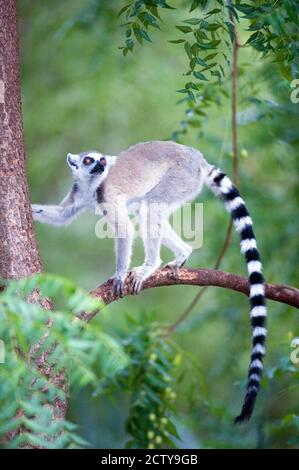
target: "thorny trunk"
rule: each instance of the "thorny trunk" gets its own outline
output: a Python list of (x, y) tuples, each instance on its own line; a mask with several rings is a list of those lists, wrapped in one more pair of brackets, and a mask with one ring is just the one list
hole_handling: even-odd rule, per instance
[[(26, 158), (24, 144), (20, 88), (19, 43), (17, 12), (17, 0), (0, 0), (0, 157), (0, 277), (7, 280), (25, 277), (42, 271), (42, 264), (40, 259), (34, 231), (30, 204), (28, 184), (26, 174)], [(53, 382), (59, 387), (65, 389), (64, 375), (61, 371), (53, 373), (46, 361), (45, 355), (38, 356), (39, 342), (31, 347), (32, 360), (37, 368), (46, 376), (49, 381)], [(65, 416), (67, 405), (66, 400), (56, 398), (52, 405), (53, 419), (59, 419)], [(40, 299), (38, 292), (33, 292), (29, 301), (39, 301), (45, 309), (51, 309), (51, 303), (46, 299)], [(23, 429), (18, 429), (7, 435), (10, 440)], [(46, 334), (48, 334), (50, 325), (46, 326)], [(23, 412), (19, 410), (18, 414)]]

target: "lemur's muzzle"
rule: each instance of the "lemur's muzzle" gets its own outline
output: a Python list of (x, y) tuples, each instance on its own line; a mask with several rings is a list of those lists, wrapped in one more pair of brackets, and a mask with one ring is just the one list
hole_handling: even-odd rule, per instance
[(97, 161), (93, 168), (90, 172), (91, 174), (98, 173), (103, 173), (105, 169), (105, 166), (99, 161)]

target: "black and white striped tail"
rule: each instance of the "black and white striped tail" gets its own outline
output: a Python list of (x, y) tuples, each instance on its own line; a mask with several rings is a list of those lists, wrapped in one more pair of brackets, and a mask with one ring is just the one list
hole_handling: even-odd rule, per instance
[(265, 285), (262, 273), (262, 266), (252, 226), (252, 221), (244, 202), (237, 189), (226, 175), (216, 168), (211, 166), (206, 182), (216, 196), (223, 200), (226, 207), (231, 214), (234, 226), (240, 235), (241, 252), (245, 257), (248, 271), (250, 310), (250, 316), (252, 327), (252, 352), (248, 375), (246, 394), (240, 415), (235, 420), (236, 424), (247, 420), (251, 417), (260, 385), (263, 369), (263, 358), (265, 354), (266, 326), (266, 320), (267, 314), (265, 298)]

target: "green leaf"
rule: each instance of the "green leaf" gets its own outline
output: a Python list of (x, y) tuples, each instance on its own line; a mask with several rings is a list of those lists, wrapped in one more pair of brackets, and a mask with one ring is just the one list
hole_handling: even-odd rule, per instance
[(169, 433), (173, 436), (180, 440), (181, 440), (181, 438), (176, 428), (176, 427), (172, 421), (168, 420), (167, 426), (166, 428), (168, 433)]
[(134, 44), (134, 40), (130, 38), (129, 37), (126, 41), (127, 48), (131, 51), (133, 50)]
[(185, 50), (190, 60), (192, 57), (192, 49), (190, 43), (186, 41), (184, 47)]
[(190, 14), (193, 11), (200, 5), (201, 1), (202, 0), (193, 0), (189, 10)]
[(211, 43), (198, 43), (198, 47), (201, 49), (208, 50), (213, 49), (216, 47), (212, 47)]
[(193, 89), (197, 91), (198, 89), (197, 85), (196, 84), (192, 82), (188, 82), (185, 86), (188, 91), (190, 88)]
[(205, 59), (207, 61), (211, 60), (219, 53), (217, 52), (215, 53), (213, 53), (206, 56)]
[(211, 23), (209, 24), (207, 29), (210, 31), (215, 31), (223, 26), (222, 25), (221, 23)]
[(207, 62), (206, 62), (200, 58), (196, 58), (196, 63), (204, 67), (208, 67), (208, 66)]
[(152, 42), (150, 37), (148, 33), (146, 31), (142, 29), (140, 32), (141, 35), (146, 41), (151, 42)]
[(189, 119), (188, 122), (189, 125), (194, 128), (200, 128), (202, 126), (202, 122), (198, 119), (196, 119), (192, 118), (194, 119)]
[(211, 47), (216, 48), (221, 42), (221, 40), (214, 40), (210, 42)]
[(194, 93), (190, 90), (188, 90), (188, 97), (191, 101), (196, 102), (196, 99)]
[(188, 26), (176, 26), (176, 28), (185, 34), (188, 33), (192, 32), (192, 28)]
[(225, 23), (228, 29), (228, 31), (230, 38), (232, 45), (233, 43), (235, 38), (234, 27), (232, 23), (227, 21)]
[(167, 42), (175, 44), (183, 43), (186, 41), (183, 39), (179, 39), (175, 40), (170, 40)]
[(208, 30), (209, 24), (207, 21), (203, 20), (201, 20), (200, 24), (200, 28), (206, 30)]
[(295, 2), (294, 2), (287, 0), (285, 1), (284, 2), (284, 6), (288, 15), (293, 22), (298, 25), (299, 25), (299, 19), (298, 14), (296, 10), (296, 6)]
[[(157, 4), (161, 6), (163, 8), (171, 9), (175, 9), (175, 8), (171, 6), (164, 0), (155, 0)], [(143, 1), (142, 3), (144, 3)]]
[(196, 25), (200, 23), (202, 21), (201, 18), (189, 18), (191, 19), (183, 20), (183, 24), (184, 23), (192, 25)]
[(210, 71), (211, 75), (216, 76), (218, 79), (218, 83), (221, 84), (221, 75), (219, 71), (217, 70), (212, 70)]
[(117, 18), (121, 16), (123, 13), (129, 9), (131, 5), (129, 4), (126, 5), (120, 9), (118, 13), (117, 14)]
[(209, 81), (208, 80), (201, 72), (195, 71), (194, 70), (193, 74), (197, 79), (205, 81)]
[(222, 9), (217, 8), (213, 9), (207, 12), (205, 16), (205, 17), (209, 17), (210, 16), (221, 12), (221, 10)]
[(245, 4), (237, 4), (237, 2), (234, 6), (234, 8), (235, 8), (239, 11), (246, 14), (247, 15), (255, 12), (256, 9), (255, 6), (250, 5), (243, 3)]
[[(237, 13), (235, 9), (230, 3), (226, 3), (225, 5), (226, 7), (231, 13), (236, 20), (239, 21), (239, 18)], [(234, 6), (237, 7), (237, 5)]]

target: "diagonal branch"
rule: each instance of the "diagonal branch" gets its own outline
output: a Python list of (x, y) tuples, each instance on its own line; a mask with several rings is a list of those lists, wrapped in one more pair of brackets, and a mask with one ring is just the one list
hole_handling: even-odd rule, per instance
[[(143, 289), (165, 286), (180, 285), (212, 286), (224, 288), (240, 292), (248, 296), (248, 282), (246, 278), (226, 272), (208, 269), (200, 269), (180, 268), (178, 276), (174, 276), (172, 272), (169, 268), (164, 268), (159, 270), (144, 283)], [(266, 284), (266, 297), (272, 300), (290, 305), (299, 308), (299, 289), (291, 286), (274, 284)], [(90, 293), (93, 297), (100, 299), (106, 305), (120, 299), (113, 291), (113, 281), (110, 279)], [(86, 321), (90, 321), (99, 311), (81, 313), (80, 317)], [(131, 295), (130, 288), (130, 282), (127, 280), (125, 284), (124, 296)]]

